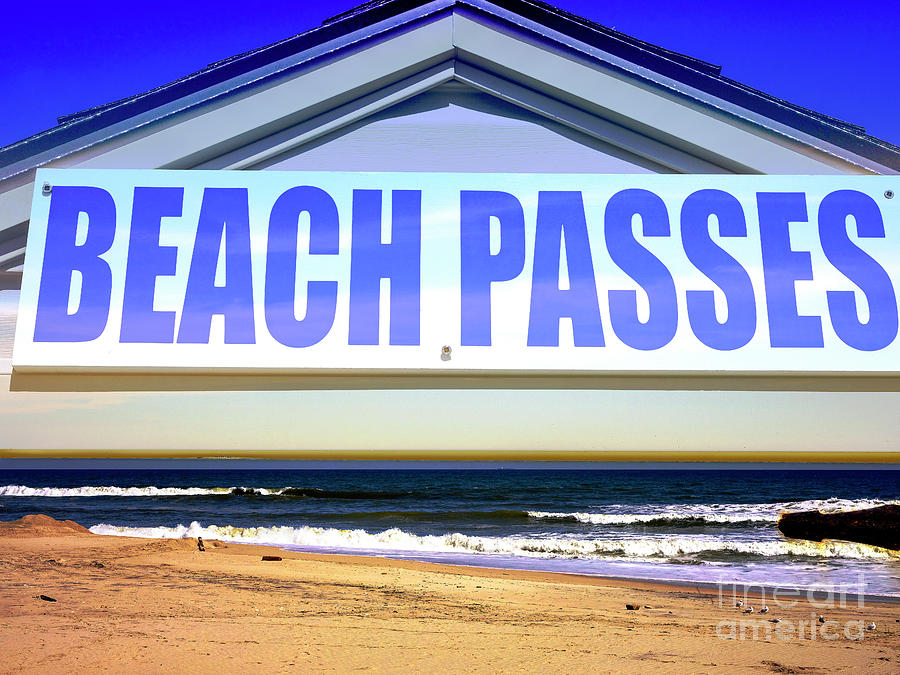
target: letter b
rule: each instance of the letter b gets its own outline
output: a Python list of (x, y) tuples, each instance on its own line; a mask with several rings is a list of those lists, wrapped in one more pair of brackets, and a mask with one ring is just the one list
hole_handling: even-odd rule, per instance
[[(82, 342), (94, 340), (104, 332), (108, 319), (112, 280), (110, 267), (100, 256), (110, 249), (114, 239), (116, 222), (115, 201), (107, 191), (96, 187), (57, 186), (53, 189), (49, 213), (42, 271), (36, 312), (34, 342)], [(81, 289), (79, 302), (74, 313), (69, 314), (68, 310), (73, 274), (77, 271), (81, 276)], [(78, 217), (81, 212), (88, 216), (87, 234), (83, 245), (76, 244)]]

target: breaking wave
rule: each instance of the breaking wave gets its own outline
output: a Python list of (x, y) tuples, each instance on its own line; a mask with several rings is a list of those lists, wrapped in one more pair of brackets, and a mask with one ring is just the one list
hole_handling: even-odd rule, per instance
[(13, 497), (153, 497), (176, 496), (228, 496), (306, 498), (359, 499), (394, 499), (410, 496), (412, 492), (345, 490), (326, 490), (315, 488), (287, 487), (279, 488), (229, 487), (159, 487), (151, 486), (141, 487), (87, 486), (68, 488), (45, 487), (39, 488), (17, 485), (0, 486), (0, 496)]
[(719, 560), (729, 557), (794, 557), (899, 560), (900, 553), (862, 544), (838, 541), (813, 542), (801, 541), (737, 541), (707, 536), (671, 536), (663, 538), (640, 538), (592, 540), (580, 539), (470, 536), (458, 533), (419, 536), (395, 528), (375, 533), (359, 529), (354, 530), (310, 527), (259, 527), (205, 526), (193, 521), (189, 526), (165, 527), (127, 527), (99, 524), (89, 528), (95, 534), (153, 538), (188, 538), (197, 537), (232, 542), (276, 545), (281, 546), (386, 552), (451, 552), (541, 557), (585, 558), (660, 561), (689, 556)]
[(753, 517), (736, 515), (694, 514), (623, 514), (528, 512), (529, 517), (546, 520), (565, 522), (582, 523), (594, 525), (628, 525), (637, 524), (646, 526), (677, 527), (703, 526), (720, 524), (737, 525), (747, 525), (777, 522), (778, 516), (771, 517), (767, 516)]
[(598, 507), (602, 512), (555, 512), (529, 511), (528, 515), (532, 518), (565, 522), (574, 522), (595, 525), (627, 525), (636, 524), (653, 527), (724, 525), (758, 525), (777, 522), (783, 512), (820, 510), (824, 513), (866, 509), (898, 502), (875, 500), (846, 500), (833, 498), (826, 500), (810, 500), (795, 502), (782, 502), (767, 504), (677, 504), (640, 507), (645, 513), (633, 513), (635, 507), (627, 505), (610, 505)]
[[(748, 504), (702, 504), (628, 505), (622, 504), (598, 505), (595, 512), (556, 512), (511, 510), (448, 512), (448, 515), (492, 515), (505, 519), (533, 518), (601, 525), (645, 524), (650, 525), (680, 524), (684, 525), (765, 523), (777, 521), (781, 513), (788, 511), (812, 511), (833, 512), (865, 509), (890, 504), (900, 504), (900, 500), (888, 501), (871, 499), (853, 500), (830, 498), (831, 499)], [(235, 486), (227, 487), (86, 486), (76, 487), (31, 487), (23, 485), (0, 485), (0, 497), (187, 497), (192, 496), (293, 498), (365, 500), (370, 499), (400, 499), (424, 495), (413, 491), (341, 490), (289, 486), (277, 488)], [(409, 514), (440, 515), (436, 512), (410, 511)]]

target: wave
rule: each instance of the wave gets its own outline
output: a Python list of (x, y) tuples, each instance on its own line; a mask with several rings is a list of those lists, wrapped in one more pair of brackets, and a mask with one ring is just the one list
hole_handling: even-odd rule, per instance
[(328, 490), (316, 488), (287, 487), (276, 489), (233, 487), (229, 489), (231, 495), (252, 496), (262, 496), (333, 499), (398, 499), (411, 496), (415, 493), (409, 491), (376, 491), (354, 490)]
[(443, 521), (483, 523), (516, 522), (527, 523), (531, 517), (528, 511), (502, 509), (477, 511), (473, 510), (457, 511), (368, 511), (344, 513), (328, 513), (328, 518), (352, 521), (386, 520), (410, 522), (426, 522)]
[(262, 527), (204, 526), (195, 521), (188, 526), (166, 527), (127, 527), (104, 524), (95, 525), (88, 529), (96, 534), (152, 538), (190, 538), (198, 536), (212, 540), (284, 546), (386, 552), (454, 552), (474, 554), (501, 554), (517, 556), (640, 560), (656, 561), (690, 557), (720, 560), (727, 557), (785, 557), (834, 558), (899, 560), (900, 553), (868, 545), (837, 541), (816, 542), (798, 541), (737, 541), (707, 536), (671, 536), (663, 538), (641, 538), (590, 540), (551, 538), (544, 539), (520, 537), (484, 537), (451, 533), (440, 535), (415, 535), (396, 528), (374, 533), (359, 529), (354, 530), (311, 527)]
[(568, 513), (536, 512), (528, 511), (528, 516), (536, 519), (597, 525), (627, 525), (638, 524), (650, 527), (699, 527), (722, 524), (735, 525), (752, 525), (777, 521), (777, 518), (716, 515), (637, 514)]
[[(707, 523), (735, 524), (776, 522), (782, 512), (819, 510), (823, 512), (858, 510), (890, 504), (900, 504), (900, 500), (861, 499), (857, 500), (831, 498), (822, 500), (812, 500), (740, 504), (656, 504), (637, 505), (614, 504), (596, 506), (599, 512), (554, 512), (505, 510), (448, 512), (448, 515), (495, 514), (500, 518), (533, 518), (597, 524), (638, 524), (658, 525), (669, 524), (700, 525)], [(400, 499), (424, 495), (411, 491), (330, 490), (311, 487), (289, 487), (272, 488), (237, 486), (225, 487), (88, 486), (74, 487), (32, 487), (21, 485), (0, 485), (0, 497), (180, 497), (191, 496), (304, 498), (361, 500), (370, 499)], [(405, 513), (441, 516), (440, 512), (411, 511)]]
[(113, 497), (226, 496), (341, 499), (396, 499), (411, 496), (412, 492), (344, 490), (327, 490), (316, 488), (286, 487), (280, 488), (232, 487), (162, 487), (148, 486), (142, 487), (86, 486), (68, 488), (46, 487), (37, 488), (20, 485), (0, 486), (0, 496), (13, 497)]
[(772, 504), (779, 507), (783, 511), (807, 511), (818, 510), (824, 513), (868, 509), (891, 504), (900, 505), (900, 500), (889, 500), (869, 499), (851, 500), (835, 498), (820, 500), (807, 500)]
[(848, 500), (833, 498), (825, 500), (809, 500), (794, 502), (782, 502), (762, 504), (696, 504), (650, 505), (639, 507), (644, 513), (634, 513), (635, 507), (631, 505), (604, 505), (601, 512), (555, 512), (533, 511), (527, 512), (530, 517), (538, 519), (581, 523), (593, 525), (627, 525), (636, 524), (652, 527), (691, 527), (713, 525), (758, 525), (776, 523), (784, 512), (818, 510), (824, 512), (859, 510), (900, 502), (875, 500)]
[(190, 496), (227, 494), (235, 488), (163, 487), (148, 486), (144, 487), (86, 486), (69, 488), (47, 487), (37, 488), (19, 485), (0, 486), (0, 496), (9, 497), (145, 497), (168, 496)]

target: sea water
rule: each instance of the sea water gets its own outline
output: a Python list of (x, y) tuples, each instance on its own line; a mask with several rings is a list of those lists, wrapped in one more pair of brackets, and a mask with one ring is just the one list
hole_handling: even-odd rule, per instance
[(900, 597), (900, 554), (875, 547), (840, 541), (813, 542), (787, 539), (777, 530), (778, 515), (787, 511), (859, 509), (900, 502), (900, 470), (746, 468), (578, 469), (445, 468), (438, 470), (386, 463), (353, 468), (267, 468), (266, 462), (175, 462), (173, 468), (149, 469), (139, 461), (130, 468), (24, 469), (0, 467), (0, 520), (12, 520), (33, 512), (76, 521), (98, 534), (172, 538), (192, 537), (274, 545), (290, 550), (379, 556), (456, 564), (710, 584), (812, 589)]

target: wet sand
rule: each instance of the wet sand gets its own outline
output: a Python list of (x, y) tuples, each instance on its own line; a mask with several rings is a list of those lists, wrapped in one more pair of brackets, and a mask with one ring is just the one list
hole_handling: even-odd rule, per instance
[[(236, 672), (328, 671), (423, 672), (763, 672), (796, 673), (854, 672), (893, 673), (900, 671), (900, 606), (868, 602), (827, 609), (812, 608), (804, 599), (791, 608), (779, 608), (768, 598), (769, 615), (743, 615), (730, 597), (694, 588), (558, 574), (459, 567), (379, 558), (296, 553), (258, 546), (206, 542), (206, 552), (197, 551), (196, 540), (156, 540), (99, 536), (42, 516), (0, 526), (0, 672)], [(828, 622), (824, 627), (811, 619), (822, 613)], [(262, 561), (264, 554), (282, 557), (281, 561)], [(873, 632), (861, 627), (872, 620), (877, 624)]]

